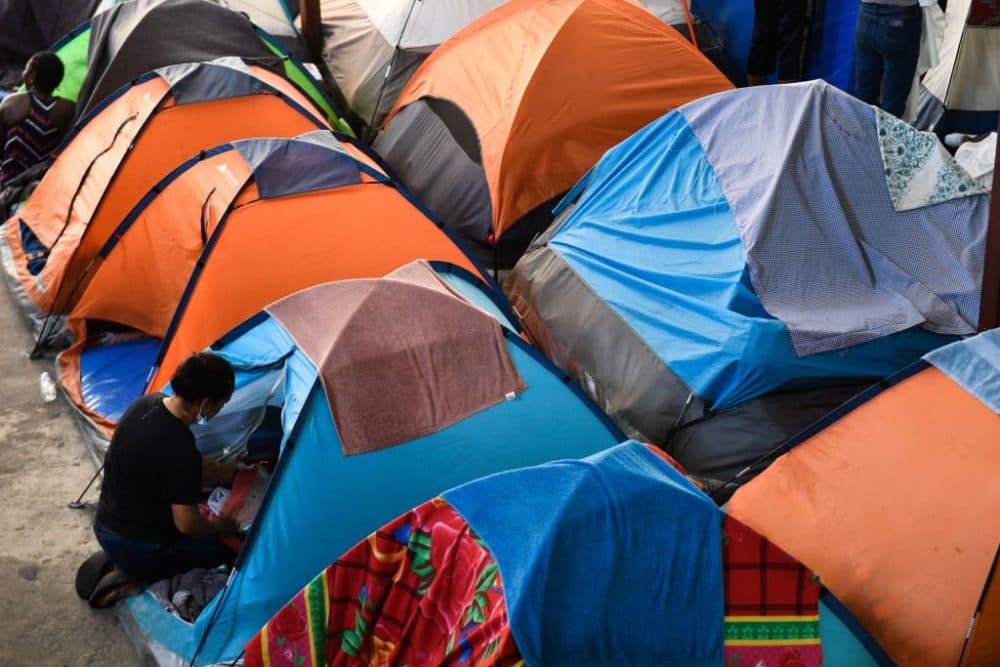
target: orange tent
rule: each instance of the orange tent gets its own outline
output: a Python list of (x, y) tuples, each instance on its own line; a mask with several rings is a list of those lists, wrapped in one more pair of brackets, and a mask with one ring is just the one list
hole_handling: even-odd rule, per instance
[(730, 512), (817, 572), (826, 587), (844, 603), (897, 664), (905, 665), (957, 665), (981, 597), (985, 598), (965, 659), (981, 654), (990, 638), (1000, 637), (1000, 620), (995, 596), (983, 596), (1000, 538), (1000, 400), (990, 403), (962, 374), (975, 375), (973, 382), (1000, 398), (1000, 329), (934, 351), (927, 357), (935, 366), (923, 368), (878, 394), (876, 389), (847, 405), (848, 413), (809, 435), (732, 497)]
[(322, 116), (289, 81), (263, 67), (245, 64), (237, 58), (225, 58), (210, 62), (166, 67), (144, 76), (124, 88), (81, 122), (24, 208), (8, 222), (5, 239), (9, 247), (16, 292), (23, 295), (26, 308), (36, 319), (65, 313), (77, 298), (85, 272), (120, 221), (158, 181), (179, 163), (200, 151), (232, 140), (257, 136), (292, 136), (328, 126)]
[(733, 86), (691, 43), (640, 5), (626, 0), (512, 0), (481, 17), (438, 47), (413, 76), (390, 113), (375, 146), (409, 188), (428, 205), (437, 216), (473, 242), (483, 243), (508, 233), (515, 224), (534, 213), (536, 226), (548, 223), (550, 201), (569, 189), (607, 150), (649, 122), (687, 102)]
[[(162, 180), (116, 230), (95, 261), (86, 284), (68, 316), (68, 326), (76, 342), (59, 357), (61, 383), (70, 400), (107, 436), (122, 409), (148, 387), (154, 391), (166, 384), (180, 359), (213, 343), (227, 331), (280, 297), (319, 283), (350, 278), (378, 277), (416, 259), (441, 260), (478, 272), (471, 260), (384, 174), (373, 159), (351, 143), (339, 143), (330, 132), (315, 132), (292, 139), (253, 139), (233, 142), (200, 154)], [(145, 359), (109, 359), (108, 364), (129, 364), (132, 384), (116, 381), (109, 366), (88, 367), (87, 354), (98, 354), (104, 332), (137, 332), (152, 342)]]

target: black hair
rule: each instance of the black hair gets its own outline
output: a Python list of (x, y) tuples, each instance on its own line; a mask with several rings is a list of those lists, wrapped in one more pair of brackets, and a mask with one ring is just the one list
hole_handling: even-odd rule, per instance
[(59, 85), (63, 78), (64, 74), (64, 67), (62, 62), (56, 54), (48, 51), (43, 51), (34, 54), (30, 60), (35, 76), (33, 83), (43, 92), (50, 93)]
[(207, 398), (214, 403), (226, 401), (231, 397), (235, 386), (235, 374), (230, 364), (224, 359), (216, 354), (202, 352), (191, 355), (178, 366), (171, 379), (171, 385), (175, 394), (184, 400), (193, 403)]

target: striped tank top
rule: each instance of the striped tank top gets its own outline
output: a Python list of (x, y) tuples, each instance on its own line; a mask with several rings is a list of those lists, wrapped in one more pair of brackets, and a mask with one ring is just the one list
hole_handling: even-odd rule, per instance
[(52, 111), (56, 103), (56, 97), (43, 97), (34, 93), (29, 93), (30, 107), (28, 115), (19, 123), (9, 128), (4, 138), (2, 158), (0, 165), (0, 184), (16, 177), (32, 166), (46, 159), (58, 145), (61, 137), (59, 129), (51, 120)]

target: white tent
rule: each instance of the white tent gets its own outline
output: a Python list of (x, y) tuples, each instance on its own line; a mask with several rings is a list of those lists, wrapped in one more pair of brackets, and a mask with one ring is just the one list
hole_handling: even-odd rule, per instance
[(950, 0), (947, 7), (944, 41), (939, 54), (940, 62), (928, 72), (923, 81), (917, 125), (924, 129), (933, 129), (940, 134), (951, 132), (980, 133), (996, 129), (998, 113), (1000, 109), (1000, 4), (995, 0)]

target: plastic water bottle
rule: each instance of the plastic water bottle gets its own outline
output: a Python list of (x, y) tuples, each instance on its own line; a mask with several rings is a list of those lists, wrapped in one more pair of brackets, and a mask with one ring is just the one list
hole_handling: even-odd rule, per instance
[(41, 372), (39, 379), (40, 391), (42, 398), (46, 403), (54, 401), (57, 395), (55, 382), (48, 372)]

